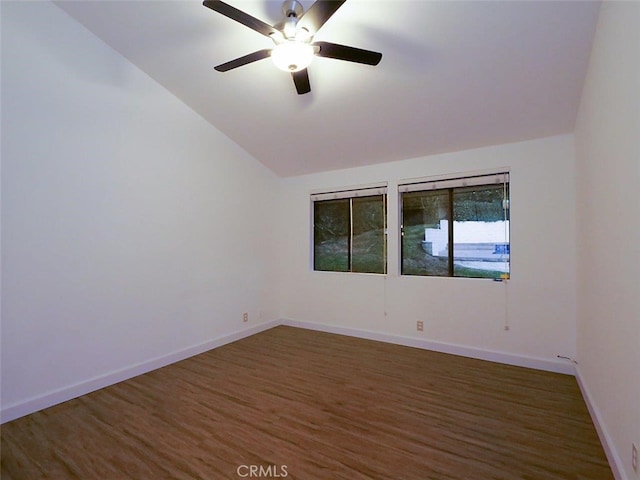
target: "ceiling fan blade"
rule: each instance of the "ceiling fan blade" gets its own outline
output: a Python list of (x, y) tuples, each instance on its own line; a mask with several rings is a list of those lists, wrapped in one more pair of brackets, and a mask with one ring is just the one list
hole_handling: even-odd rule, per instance
[(264, 49), (249, 54), (231, 61), (222, 64), (214, 67), (216, 71), (225, 72), (239, 67), (262, 59), (269, 57), (272, 49)]
[(273, 34), (279, 34), (280, 32), (270, 25), (258, 19), (219, 0), (205, 0), (203, 3), (204, 6), (213, 10), (252, 29), (268, 37)]
[(313, 35), (317, 32), (335, 12), (344, 4), (346, 0), (318, 0), (300, 17), (298, 25), (303, 28), (305, 28)]
[(296, 72), (292, 72), (292, 77), (298, 94), (300, 95), (308, 93), (311, 91), (308, 73), (307, 68)]
[(382, 57), (381, 53), (371, 51), (343, 45), (336, 44), (329, 42), (314, 42), (312, 46), (319, 46), (319, 51), (315, 54), (319, 56), (370, 65), (377, 65), (380, 61)]

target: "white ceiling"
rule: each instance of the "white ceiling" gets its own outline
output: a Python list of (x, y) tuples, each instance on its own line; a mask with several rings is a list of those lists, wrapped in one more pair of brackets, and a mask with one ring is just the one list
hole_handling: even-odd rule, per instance
[[(207, 8), (199, 0), (187, 1), (56, 1), (59, 6), (278, 175), (288, 176), (398, 160), (572, 132), (601, 3), (592, 1), (460, 1), (348, 0), (313, 38), (383, 52), (382, 62), (375, 67), (317, 57), (308, 68), (312, 93), (298, 96), (289, 74), (275, 69), (269, 58), (222, 74), (214, 70), (213, 66), (273, 45), (269, 39)], [(281, 19), (281, 1), (227, 0), (230, 4), (272, 25)], [(314, 2), (301, 0), (306, 9)]]

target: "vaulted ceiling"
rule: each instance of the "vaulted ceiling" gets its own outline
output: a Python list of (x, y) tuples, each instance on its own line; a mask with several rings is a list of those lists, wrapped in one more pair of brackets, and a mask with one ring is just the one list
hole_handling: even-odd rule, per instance
[[(398, 160), (566, 133), (573, 130), (600, 7), (599, 1), (492, 1), (348, 0), (313, 38), (382, 52), (382, 61), (376, 67), (317, 57), (308, 68), (312, 92), (297, 96), (290, 74), (277, 70), (268, 58), (224, 73), (214, 71), (213, 66), (273, 45), (269, 39), (203, 6), (201, 1), (60, 1), (56, 4), (278, 175), (288, 176)], [(229, 4), (272, 25), (282, 19), (281, 1), (227, 0)], [(301, 0), (305, 10), (314, 2)]]

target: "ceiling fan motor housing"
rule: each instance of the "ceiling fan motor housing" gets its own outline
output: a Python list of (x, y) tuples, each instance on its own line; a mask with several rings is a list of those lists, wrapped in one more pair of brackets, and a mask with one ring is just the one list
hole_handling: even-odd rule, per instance
[(283, 20), (274, 25), (275, 28), (281, 31), (286, 39), (291, 39), (295, 38), (298, 32), (297, 24), (300, 17), (303, 13), (303, 7), (299, 1), (295, 0), (284, 0), (282, 7), (282, 11), (284, 16)]

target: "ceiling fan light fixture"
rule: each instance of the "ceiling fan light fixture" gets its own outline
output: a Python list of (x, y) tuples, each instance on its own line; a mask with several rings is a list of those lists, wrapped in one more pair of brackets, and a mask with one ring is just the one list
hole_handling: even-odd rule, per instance
[(309, 43), (303, 43), (292, 40), (288, 40), (275, 46), (271, 53), (271, 57), (274, 64), (281, 70), (289, 72), (296, 72), (304, 69), (308, 67), (312, 60), (314, 55), (314, 49)]

